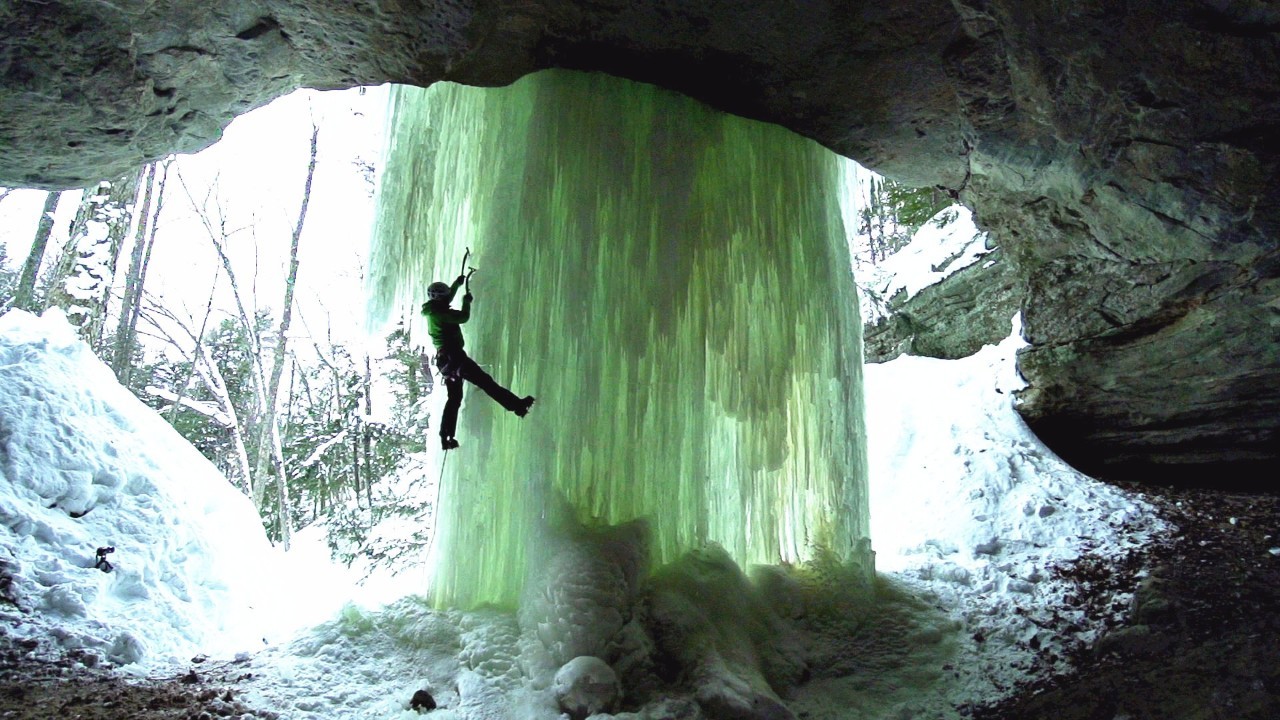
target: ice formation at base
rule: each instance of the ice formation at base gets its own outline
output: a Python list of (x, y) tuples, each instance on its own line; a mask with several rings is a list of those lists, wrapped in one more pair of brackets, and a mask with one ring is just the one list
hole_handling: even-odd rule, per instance
[(860, 326), (839, 204), (839, 158), (822, 148), (781, 128), (726, 115), (665, 90), (604, 75), (541, 72), (500, 90), (447, 85), (394, 90), (370, 271), (371, 313), (378, 321), (405, 314), (413, 324), (428, 283), (457, 277), (466, 247), (471, 249), (476, 301), (465, 329), (468, 351), (502, 384), (540, 399), (529, 418), (518, 420), (471, 388), (458, 433), (463, 448), (451, 454), (442, 490), (433, 595), (440, 606), (516, 605), (528, 567), (545, 564), (549, 537), (568, 528), (644, 522), (650, 562), (659, 567), (708, 544), (720, 545), (738, 565), (803, 562), (818, 556), (869, 567)]

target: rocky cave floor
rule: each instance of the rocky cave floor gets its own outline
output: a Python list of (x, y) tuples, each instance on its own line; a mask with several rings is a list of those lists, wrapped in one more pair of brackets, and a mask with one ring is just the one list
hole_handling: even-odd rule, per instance
[[(43, 642), (32, 640), (15, 640), (6, 636), (0, 643), (0, 718), (103, 720), (179, 720), (209, 720), (223, 718), (275, 720), (281, 716), (274, 712), (252, 709), (237, 699), (235, 669), (225, 665), (206, 671), (197, 664), (187, 674), (171, 678), (134, 679), (125, 678), (109, 669), (85, 665), (83, 661), (92, 657), (75, 651), (51, 655)], [(246, 666), (240, 677), (250, 672)]]
[(1030, 683), (1007, 701), (972, 712), (980, 720), (1012, 720), (1048, 718), (1062, 720), (1280, 719), (1280, 496), (1118, 484), (1143, 495), (1176, 530), (1168, 541), (1134, 554), (1118, 567), (1105, 567), (1087, 559), (1063, 570), (1079, 589), (1075, 600), (1101, 617), (1119, 590), (1135, 593), (1124, 619), (1092, 646), (1078, 648), (1071, 659), (1077, 672)]
[[(1029, 683), (1010, 699), (992, 706), (959, 708), (961, 713), (980, 720), (1051, 718), (1055, 720), (1230, 719), (1280, 717), (1280, 554), (1280, 502), (1280, 496), (1240, 494), (1188, 489), (1155, 488), (1148, 486), (1129, 488), (1143, 493), (1177, 529), (1170, 541), (1134, 553), (1121, 563), (1103, 564), (1088, 558), (1057, 570), (1075, 583), (1078, 591), (1071, 603), (1101, 617), (1115, 616), (1116, 595), (1134, 594), (1132, 606), (1097, 644), (1071, 651), (1076, 672)], [(81, 652), (54, 652), (50, 642), (15, 639), (7, 634), (0, 636), (0, 718), (162, 719), (279, 718), (276, 712), (249, 707), (240, 700), (236, 683), (253, 673), (252, 661), (223, 663), (193, 662), (187, 673), (168, 678), (128, 679), (97, 664), (95, 656)], [(0, 599), (8, 600), (8, 580), (0, 563)]]

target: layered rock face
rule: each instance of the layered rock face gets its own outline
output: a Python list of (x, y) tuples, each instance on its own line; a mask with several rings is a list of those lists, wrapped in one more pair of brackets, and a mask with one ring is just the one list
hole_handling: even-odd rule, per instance
[(298, 86), (331, 88), (396, 81), (423, 85), (442, 79), (482, 85), (503, 84), (533, 70), (553, 66), (599, 70), (670, 87), (729, 111), (785, 125), (900, 181), (946, 187), (971, 207), (1006, 251), (1025, 292), (1025, 328), (1032, 345), (1020, 360), (1030, 386), (1021, 397), (1021, 412), (1048, 443), (1081, 468), (1101, 475), (1180, 477), (1266, 479), (1276, 470), (1280, 405), (1280, 177), (1280, 10), (1261, 0), (1156, 0), (1144, 3), (1038, 0), (907, 0), (903, 2), (666, 1), (274, 0), (203, 3), (163, 0), (11, 0), (0, 5), (0, 184), (69, 188), (121, 174), (145, 159), (206, 146), (233, 116)]
[(967, 357), (982, 349), (984, 345), (996, 343), (1009, 336), (1011, 318), (1020, 310), (1023, 293), (1022, 283), (997, 248), (979, 262), (959, 270), (942, 281), (924, 288), (917, 294), (906, 299), (892, 298), (888, 303), (890, 314), (864, 326), (864, 354), (867, 362), (886, 362), (904, 354), (947, 359)]
[[(1020, 368), (1031, 385), (1021, 396), (1021, 412), (1041, 437), (1068, 460), (1088, 472), (1111, 476), (1243, 484), (1269, 481), (1276, 468), (1280, 411), (1280, 274), (1276, 112), (1280, 103), (1280, 74), (1272, 71), (1280, 57), (1280, 14), (1261, 3), (1076, 3), (1070, 16), (1052, 14), (1049, 3), (991, 3), (977, 22), (993, 24), (961, 66), (960, 77), (991, 77), (990, 94), (966, 99), (966, 117), (974, 122), (973, 175), (964, 197), (980, 208), (980, 217), (1004, 243), (1026, 285), (1025, 329), (1032, 346), (1020, 356)], [(1005, 94), (995, 92), (992, 57), (1003, 59)]]

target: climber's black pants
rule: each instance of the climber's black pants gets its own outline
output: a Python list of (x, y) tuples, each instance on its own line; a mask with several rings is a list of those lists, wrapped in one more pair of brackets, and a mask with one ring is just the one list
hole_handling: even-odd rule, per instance
[(455, 436), (458, 412), (463, 398), (463, 381), (469, 382), (483, 390), (508, 411), (515, 411), (523, 407), (523, 402), (510, 391), (500, 385), (461, 349), (440, 349), (436, 357), (436, 364), (442, 376), (447, 393), (447, 397), (440, 424), (440, 437), (451, 438)]

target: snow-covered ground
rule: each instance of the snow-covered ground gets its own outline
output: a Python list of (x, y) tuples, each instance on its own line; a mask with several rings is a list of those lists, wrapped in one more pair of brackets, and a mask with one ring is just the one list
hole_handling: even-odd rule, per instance
[[(442, 707), (437, 718), (559, 718), (546, 677), (531, 677), (522, 664), (528, 649), (515, 616), (496, 612), (437, 612), (410, 592), (423, 584), (421, 572), (357, 588), (357, 573), (329, 562), (321, 531), (303, 530), (289, 554), (269, 546), (249, 502), (154, 413), (124, 390), (56, 314), (40, 318), (13, 311), (0, 318), (0, 571), (12, 577), (0, 614), (9, 635), (50, 637), (64, 648), (79, 648), (136, 675), (172, 676), (198, 654), (229, 659), (239, 654), (253, 677), (241, 683), (249, 702), (292, 719), (418, 717), (408, 704), (416, 689), (428, 689)], [(960, 706), (994, 699), (1027, 675), (1039, 649), (1052, 648), (1061, 639), (1041, 629), (1068, 587), (1053, 578), (1051, 567), (1087, 553), (1120, 554), (1162, 531), (1141, 500), (1082, 476), (1061, 462), (1030, 433), (1011, 407), (1019, 380), (1012, 362), (1020, 341), (1015, 320), (1009, 338), (966, 359), (946, 361), (907, 357), (866, 368), (873, 544), (881, 577), (872, 596), (851, 604), (841, 623), (797, 623), (792, 641), (823, 660), (823, 669), (788, 700), (789, 709), (808, 718), (960, 717)], [(94, 568), (95, 550), (113, 545), (111, 573)], [(1097, 618), (1077, 617), (1083, 637), (1096, 630)]]
[[(316, 553), (307, 547), (287, 558), (268, 543), (251, 503), (167, 423), (124, 388), (55, 310), (40, 318), (15, 310), (0, 317), (0, 559), (13, 579), (7, 594), (13, 604), (33, 617), (1, 607), (12, 635), (51, 633), (65, 649), (87, 649), (126, 667), (186, 659), (195, 653), (222, 654), (256, 651), (330, 615), (341, 605), (332, 588), (299, 605), (291, 593), (323, 588), (307, 570)], [(101, 557), (114, 568), (108, 573), (96, 567), (100, 549), (111, 549)]]

